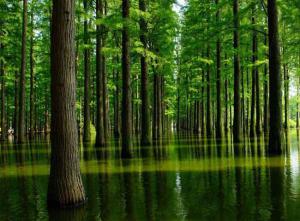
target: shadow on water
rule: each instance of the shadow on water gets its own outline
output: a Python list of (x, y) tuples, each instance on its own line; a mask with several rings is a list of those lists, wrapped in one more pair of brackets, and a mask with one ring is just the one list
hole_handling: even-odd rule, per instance
[(230, 138), (218, 140), (208, 139), (195, 135), (183, 134), (169, 138), (164, 138), (147, 147), (141, 147), (136, 144), (133, 148), (134, 158), (122, 160), (120, 156), (120, 145), (117, 140), (112, 140), (109, 146), (102, 148), (95, 148), (93, 144), (85, 144), (80, 147), (81, 166), (85, 188), (88, 199), (86, 206), (75, 210), (47, 210), (46, 203), (46, 195), (50, 152), (49, 143), (38, 138), (33, 142), (24, 145), (0, 144), (0, 220), (53, 220), (57, 221), (80, 220), (191, 220), (300, 220), (298, 210), (300, 203), (300, 168), (299, 164), (300, 154), (300, 131), (292, 131), (285, 139), (285, 154), (279, 157), (270, 157), (265, 154), (267, 140), (263, 136), (252, 139), (246, 138), (238, 144), (234, 144)]

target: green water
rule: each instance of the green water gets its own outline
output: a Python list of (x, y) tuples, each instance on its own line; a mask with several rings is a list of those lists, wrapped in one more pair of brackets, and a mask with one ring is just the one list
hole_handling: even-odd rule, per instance
[(266, 157), (265, 152), (265, 143), (263, 138), (250, 141), (246, 140), (238, 145), (233, 145), (229, 139), (217, 142), (213, 140), (203, 139), (188, 135), (174, 136), (164, 139), (162, 143), (146, 148), (134, 147), (134, 159), (128, 160), (120, 160), (120, 148), (114, 140), (107, 149), (95, 149), (92, 145), (80, 146), (81, 167), (88, 201), (87, 206), (74, 210), (48, 210), (46, 204), (46, 194), (49, 168), (50, 146), (46, 141), (41, 138), (34, 142), (20, 146), (15, 146), (11, 144), (1, 144), (0, 153), (0, 221), (54, 220), (52, 221), (120, 220), (217, 220), (300, 220), (300, 148), (299, 137), (295, 131), (290, 131), (288, 140), (285, 145), (285, 154), (280, 157)]

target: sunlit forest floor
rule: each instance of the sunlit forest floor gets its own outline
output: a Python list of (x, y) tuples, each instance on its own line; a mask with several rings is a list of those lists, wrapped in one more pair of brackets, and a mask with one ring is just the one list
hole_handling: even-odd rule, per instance
[(298, 209), (300, 205), (300, 134), (295, 130), (291, 130), (285, 138), (285, 154), (279, 157), (268, 157), (265, 153), (265, 141), (263, 137), (251, 140), (247, 138), (240, 144), (234, 145), (230, 138), (219, 141), (211, 139), (204, 139), (188, 134), (172, 135), (165, 137), (162, 141), (148, 147), (134, 147), (134, 159), (124, 160), (120, 158), (120, 148), (117, 141), (112, 140), (107, 148), (95, 148), (93, 144), (80, 146), (81, 167), (85, 187), (88, 198), (88, 202), (85, 207), (75, 210), (48, 210), (46, 203), (47, 185), (49, 170), (50, 146), (47, 138), (39, 137), (33, 142), (17, 146), (9, 143), (1, 145), (0, 154), (0, 220), (57, 220), (200, 220), (276, 220), (280, 219), (299, 220), (300, 216)]

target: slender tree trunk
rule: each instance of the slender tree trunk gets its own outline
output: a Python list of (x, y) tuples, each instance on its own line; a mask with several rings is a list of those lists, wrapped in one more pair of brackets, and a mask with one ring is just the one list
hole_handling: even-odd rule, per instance
[[(260, 78), (258, 68), (255, 64), (255, 75), (256, 75), (255, 79), (256, 91), (256, 134), (259, 135), (261, 134), (261, 114), (260, 97)], [(256, 43), (255, 45), (256, 55), (256, 59), (258, 59), (258, 51), (257, 34), (254, 35), (256, 35), (255, 39)], [(256, 13), (254, 11), (254, 18), (256, 15)], [(255, 18), (254, 19), (254, 24), (256, 24)], [(256, 10), (256, 7), (253, 9)]]
[(34, 59), (33, 51), (34, 43), (34, 38), (33, 40), (34, 35), (34, 31), (33, 12), (31, 8), (31, 27), (30, 46), (30, 121), (29, 125), (30, 129), (30, 138), (32, 138), (34, 137), (35, 129), (35, 112), (34, 114), (35, 106), (35, 102), (34, 85), (34, 78), (35, 80), (34, 71), (34, 64), (35, 66)]
[[(217, 95), (217, 111), (216, 130), (216, 138), (222, 138), (222, 123), (221, 116), (222, 118), (222, 113), (221, 90), (221, 43), (220, 38), (218, 35), (216, 46), (217, 65), (216, 87)], [(219, 23), (220, 19), (220, 9), (218, 9), (216, 15), (216, 22)], [(215, 0), (216, 5), (218, 8), (219, 1), (220, 0)]]
[(18, 94), (19, 90), (19, 75), (18, 71), (15, 71), (15, 99), (14, 104), (15, 102), (14, 108), (15, 106), (14, 115), (14, 138), (17, 142), (18, 132), (18, 123), (19, 117), (18, 119), (19, 113), (19, 92)]
[(18, 120), (18, 131), (17, 142), (19, 143), (23, 143), (25, 139), (25, 82), (26, 62), (26, 42), (27, 22), (27, 0), (23, 0), (23, 18), (22, 37), (22, 41), (21, 62), (21, 70), (19, 86), (20, 87), (19, 92), (19, 108), (18, 115), (19, 113)]
[[(226, 75), (225, 80), (225, 87), (224, 85), (225, 89), (224, 96), (225, 110), (224, 125), (224, 129), (226, 136), (228, 132), (228, 116), (229, 118), (228, 111), (228, 104), (229, 100), (228, 87), (228, 78)], [(225, 54), (225, 60), (227, 60), (227, 54)], [(227, 64), (226, 67), (227, 69)]]
[[(257, 79), (256, 80), (258, 73), (257, 75), (258, 70), (256, 65), (258, 48), (257, 41), (257, 34), (256, 30), (253, 30), (252, 41), (252, 84), (251, 103), (251, 111), (250, 130), (250, 137), (254, 137), (256, 133), (255, 121), (256, 101), (256, 97), (257, 89), (256, 85)], [(253, 6), (252, 11), (252, 25), (255, 26), (256, 22), (255, 6)], [(257, 115), (256, 118), (258, 117)]]
[(122, 16), (124, 20), (125, 24), (123, 25), (122, 36), (122, 93), (122, 148), (122, 157), (131, 157), (132, 134), (132, 124), (131, 117), (132, 111), (131, 102), (132, 104), (131, 97), (131, 90), (130, 67), (130, 40), (128, 23), (130, 7), (130, 0), (122, 0)]
[[(96, 38), (96, 104), (97, 108), (96, 115), (96, 140), (95, 145), (98, 146), (105, 146), (104, 122), (103, 111), (103, 60), (102, 49), (103, 45), (102, 42), (103, 26), (99, 24), (98, 24), (96, 28), (97, 29)], [(103, 17), (103, 4), (102, 0), (97, 0), (96, 3), (96, 8), (97, 18), (100, 19)]]
[[(269, 106), (268, 99), (268, 71), (266, 63), (264, 66), (264, 78), (265, 76), (264, 83), (264, 133), (267, 134), (269, 130), (269, 111), (268, 104)], [(266, 47), (267, 45), (267, 36), (265, 36), (265, 40), (264, 41)]]
[(76, 93), (75, 60), (74, 38), (75, 34), (75, 26), (74, 22), (75, 12), (75, 0), (54, 0), (53, 5), (51, 45), (51, 105), (52, 109), (51, 122), (51, 141), (52, 146), (51, 157), (51, 165), (48, 189), (48, 201), (49, 205), (62, 207), (69, 206), (75, 206), (84, 203), (86, 199), (80, 171), (78, 148), (78, 138), (76, 118)]
[(282, 145), (281, 141), (282, 135), (282, 97), (281, 84), (280, 61), (280, 51), (278, 33), (278, 21), (277, 0), (268, 0), (268, 18), (269, 40), (269, 80), (270, 94), (269, 98), (270, 112), (270, 122), (269, 145), (269, 154), (282, 154)]
[[(1, 139), (2, 141), (6, 140), (7, 136), (7, 129), (6, 112), (6, 108), (5, 101), (6, 103), (5, 92), (6, 88), (5, 83), (5, 75), (4, 64), (3, 60), (0, 60), (0, 67), (1, 85)], [(0, 43), (0, 47), (1, 51), (3, 49), (3, 45), (1, 44)]]
[(233, 3), (234, 24), (234, 51), (235, 49), (234, 58), (234, 114), (233, 133), (234, 141), (236, 142), (240, 142), (241, 140), (241, 111), (240, 90), (240, 67), (239, 46), (239, 5), (238, 0), (234, 0)]
[[(149, 105), (148, 84), (148, 67), (146, 57), (146, 52), (144, 52), (140, 59), (141, 65), (141, 96), (142, 104), (141, 111), (142, 109), (141, 116), (141, 144), (144, 145), (149, 145), (151, 141), (150, 135), (150, 118)], [(147, 40), (146, 36), (147, 32), (147, 24), (144, 18), (142, 16), (140, 19), (140, 40), (143, 45), (145, 51), (147, 48)], [(146, 12), (146, 5), (145, 0), (139, 0), (139, 9), (144, 12)]]
[[(116, 88), (114, 100), (114, 134), (115, 138), (119, 138), (120, 136), (120, 114), (119, 107), (120, 103), (119, 99), (120, 95), (120, 85), (119, 80), (120, 82), (119, 70), (117, 69), (114, 70), (115, 76), (115, 80)], [(119, 58), (117, 55), (116, 60), (117, 65), (119, 62)]]
[[(211, 85), (210, 78), (210, 66), (208, 63), (207, 68), (207, 95), (206, 118), (206, 135), (209, 137), (213, 136), (212, 135), (211, 115), (211, 100), (210, 83)], [(210, 54), (210, 47), (208, 44), (207, 49), (207, 57), (209, 60)]]
[[(90, 49), (88, 48), (89, 42), (90, 44), (89, 35), (88, 24), (88, 20), (86, 17), (84, 20), (84, 42), (85, 46), (84, 51), (84, 108), (83, 106), (84, 112), (83, 135), (83, 142), (88, 142), (91, 140), (90, 123), (91, 122), (90, 117)], [(89, 13), (89, 8), (88, 6), (90, 2), (88, 1), (90, 0), (84, 0), (83, 2), (85, 13)]]
[(284, 106), (285, 120), (284, 127), (287, 131), (289, 128), (289, 75), (288, 70), (286, 62), (283, 66), (284, 76)]
[(205, 128), (205, 95), (204, 97), (205, 91), (205, 85), (204, 87), (205, 79), (205, 72), (203, 68), (202, 73), (202, 83), (203, 81), (202, 87), (202, 91), (201, 96), (202, 94), (201, 103), (202, 110), (201, 115), (201, 130), (202, 128), (201, 132), (204, 137), (206, 131)]

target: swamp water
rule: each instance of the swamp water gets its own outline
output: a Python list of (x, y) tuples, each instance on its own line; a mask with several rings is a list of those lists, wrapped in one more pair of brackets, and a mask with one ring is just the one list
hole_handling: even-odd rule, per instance
[(265, 155), (265, 146), (264, 139), (247, 140), (238, 145), (233, 145), (229, 139), (220, 141), (204, 139), (186, 135), (165, 138), (162, 143), (142, 148), (138, 147), (134, 148), (135, 158), (128, 160), (120, 160), (120, 150), (117, 144), (113, 141), (108, 148), (96, 149), (92, 146), (80, 146), (81, 168), (88, 201), (87, 206), (74, 210), (48, 210), (46, 204), (47, 186), (49, 169), (50, 147), (49, 143), (42, 139), (19, 147), (8, 143), (0, 145), (0, 221), (26, 221), (45, 220), (58, 221), (135, 220), (161, 221), (177, 220), (300, 220), (300, 141), (296, 131), (290, 131), (285, 153), (282, 157), (269, 157)]

